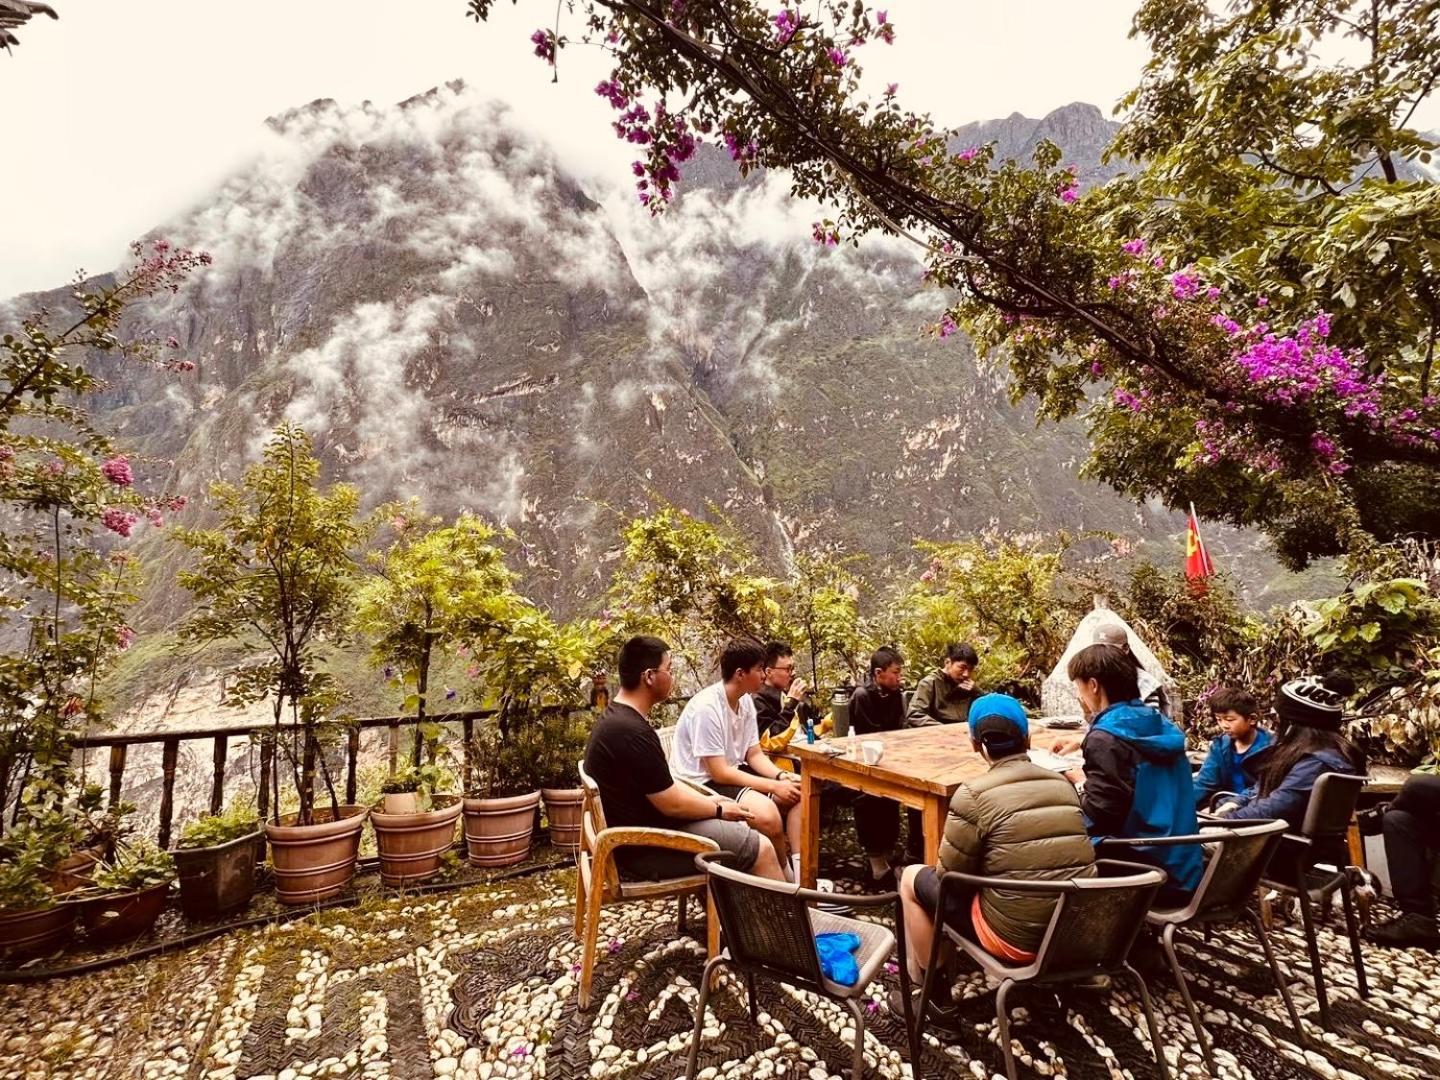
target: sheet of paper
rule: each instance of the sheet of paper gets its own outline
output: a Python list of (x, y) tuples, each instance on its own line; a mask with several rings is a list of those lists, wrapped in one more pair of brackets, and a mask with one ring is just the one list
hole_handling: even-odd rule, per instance
[(1066, 755), (1060, 755), (1043, 748), (1031, 748), (1028, 752), (1029, 759), (1034, 763), (1044, 768), (1063, 773), (1083, 766), (1083, 756), (1079, 751)]

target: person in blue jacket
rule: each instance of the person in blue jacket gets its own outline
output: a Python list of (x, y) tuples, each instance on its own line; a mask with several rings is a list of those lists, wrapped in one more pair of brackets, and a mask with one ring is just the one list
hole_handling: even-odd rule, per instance
[(1209, 698), (1207, 704), (1221, 732), (1212, 742), (1204, 764), (1194, 781), (1198, 808), (1205, 809), (1218, 792), (1241, 793), (1251, 786), (1254, 778), (1246, 775), (1244, 765), (1273, 742), (1270, 733), (1258, 726), (1259, 708), (1253, 696), (1244, 690), (1221, 686)]
[(1275, 706), (1280, 728), (1275, 742), (1248, 762), (1247, 769), (1257, 780), (1242, 793), (1224, 802), (1215, 813), (1230, 820), (1284, 819), (1294, 831), (1301, 828), (1314, 784), (1323, 773), (1333, 772), (1361, 775), (1368, 771), (1364, 753), (1339, 732), (1343, 716), (1342, 682), (1307, 676), (1284, 684), (1278, 693)]
[[(1068, 664), (1067, 675), (1092, 722), (1082, 744), (1085, 780), (1080, 802), (1092, 840), (1193, 835), (1198, 831), (1195, 793), (1182, 731), (1156, 709), (1140, 701), (1134, 664), (1122, 650), (1110, 644), (1094, 644), (1078, 652)], [(1170, 877), (1156, 899), (1163, 906), (1184, 904), (1199, 883), (1203, 872), (1203, 854), (1198, 844), (1132, 849), (1135, 857), (1162, 867)]]

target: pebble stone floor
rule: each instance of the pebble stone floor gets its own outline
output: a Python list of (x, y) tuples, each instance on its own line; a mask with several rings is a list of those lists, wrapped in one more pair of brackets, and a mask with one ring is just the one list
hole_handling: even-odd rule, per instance
[[(573, 872), (566, 870), (419, 899), (378, 901), (260, 930), (236, 932), (193, 949), (87, 975), (0, 987), (0, 1078), (327, 1077), (408, 1080), (421, 1077), (667, 1080), (683, 1075), (704, 949), (703, 923), (692, 908), (690, 936), (677, 933), (675, 901), (607, 907), (591, 1009), (576, 1009), (579, 947), (572, 934)], [(1187, 940), (1183, 954), (1225, 1078), (1440, 1078), (1440, 962), (1433, 954), (1366, 949), (1373, 997), (1357, 999), (1344, 936), (1322, 930), (1336, 1032), (1319, 1030), (1298, 927), (1282, 926), (1275, 934), (1312, 1042), (1309, 1052), (1298, 1049), (1253, 940), (1239, 934)], [(700, 1078), (824, 1080), (849, 1067), (851, 1027), (843, 1010), (810, 994), (760, 983), (760, 1024), (751, 1024), (738, 984), (727, 976), (707, 1020), (700, 1057)], [(1123, 987), (1113, 993), (1016, 991), (1012, 1032), (1023, 1075), (1117, 1079), (1155, 1076), (1136, 994)], [(953, 1046), (926, 1039), (924, 1077), (1002, 1077), (991, 994), (978, 973), (958, 989), (965, 1032)], [(886, 1005), (893, 970), (867, 1001), (867, 1076), (912, 1077), (902, 1022)], [(1166, 976), (1153, 976), (1166, 1056), (1183, 1076), (1206, 1076), (1177, 991)]]

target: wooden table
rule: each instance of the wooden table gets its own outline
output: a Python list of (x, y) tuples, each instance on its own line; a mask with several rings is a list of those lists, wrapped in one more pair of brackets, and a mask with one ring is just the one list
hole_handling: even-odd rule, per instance
[[(889, 798), (921, 812), (926, 864), (936, 866), (948, 806), (955, 789), (963, 782), (986, 773), (989, 764), (973, 749), (967, 724), (948, 724), (818, 741), (813, 746), (800, 739), (793, 740), (786, 752), (801, 761), (802, 795), (801, 883), (814, 888), (819, 860), (820, 801), (823, 782), (829, 780), (865, 794)], [(1032, 745), (1049, 748), (1058, 737), (1077, 735), (1075, 731), (1052, 730), (1039, 723), (1031, 723)], [(869, 766), (859, 759), (859, 742), (873, 740), (883, 743), (884, 749), (880, 762)], [(845, 750), (842, 756), (830, 756), (820, 749), (826, 744)]]

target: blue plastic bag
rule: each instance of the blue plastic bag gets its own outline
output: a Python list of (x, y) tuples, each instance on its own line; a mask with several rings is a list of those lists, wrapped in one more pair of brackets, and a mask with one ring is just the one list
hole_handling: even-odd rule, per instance
[(824, 977), (840, 985), (853, 986), (858, 980), (859, 974), (858, 965), (854, 954), (861, 944), (860, 938), (854, 933), (822, 933), (816, 935), (815, 941)]

